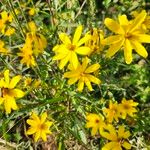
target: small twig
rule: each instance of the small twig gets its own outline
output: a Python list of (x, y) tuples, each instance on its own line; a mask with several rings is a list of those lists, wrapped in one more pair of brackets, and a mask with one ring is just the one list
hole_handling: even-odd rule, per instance
[(0, 138), (0, 143), (8, 146), (14, 148), (18, 147), (17, 146), (15, 143), (11, 143), (4, 140)]
[(79, 10), (74, 19), (75, 19), (80, 15), (81, 11), (83, 8), (87, 0), (84, 0), (84, 1), (81, 6)]
[(52, 0), (46, 0), (46, 1), (48, 5), (51, 16), (51, 23), (52, 27), (55, 25), (54, 14), (51, 8), (51, 3), (50, 5), (51, 1)]

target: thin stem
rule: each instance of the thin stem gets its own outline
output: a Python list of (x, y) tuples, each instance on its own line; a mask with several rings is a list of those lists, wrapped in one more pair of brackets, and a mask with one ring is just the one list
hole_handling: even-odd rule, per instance
[(12, 3), (11, 0), (8, 1), (9, 6), (11, 9), (13, 15), (16, 21), (16, 23), (17, 23), (19, 28), (20, 28), (21, 33), (24, 39), (25, 39), (25, 35), (24, 34), (23, 29), (20, 23), (16, 13)]

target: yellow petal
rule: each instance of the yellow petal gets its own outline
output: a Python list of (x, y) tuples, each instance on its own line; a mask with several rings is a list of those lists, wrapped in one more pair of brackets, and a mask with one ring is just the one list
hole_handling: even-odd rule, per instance
[(6, 96), (5, 98), (4, 103), (4, 107), (7, 115), (8, 114), (11, 113), (11, 103), (10, 103), (8, 98)]
[(64, 76), (62, 77), (67, 78), (74, 78), (80, 75), (79, 74), (79, 73), (75, 71), (72, 71), (64, 73)]
[(111, 45), (106, 54), (106, 57), (109, 58), (116, 54), (121, 48), (124, 42), (124, 38), (123, 40), (115, 44)]
[(124, 55), (126, 63), (129, 64), (132, 62), (132, 47), (130, 42), (127, 38), (125, 41), (124, 48)]
[(122, 146), (126, 149), (131, 149), (131, 144), (129, 144), (129, 143), (125, 141), (126, 142), (123, 142)]
[(29, 128), (26, 132), (27, 135), (30, 135), (35, 133), (36, 132), (36, 128), (31, 128), (33, 127)]
[[(102, 150), (115, 150), (114, 148), (116, 147), (117, 144), (117, 142), (110, 142), (104, 145), (104, 146), (102, 147)], [(116, 150), (120, 150), (120, 149), (116, 149)], [(121, 149), (121, 150), (123, 150)]]
[(82, 33), (82, 27), (83, 29), (82, 25), (79, 25), (76, 30), (73, 38), (73, 45), (76, 45), (80, 38)]
[(17, 106), (14, 98), (9, 96), (6, 96), (4, 102), (4, 104), (5, 110), (7, 114), (11, 113), (11, 109), (16, 110), (19, 108)]
[(109, 45), (117, 43), (121, 41), (122, 37), (121, 35), (115, 35), (113, 36), (109, 36), (109, 37), (102, 40), (101, 43), (104, 45)]
[(91, 60), (87, 57), (86, 56), (83, 60), (83, 62), (81, 66), (82, 72), (84, 72), (87, 67), (87, 66), (90, 61)]
[(118, 18), (119, 22), (121, 26), (125, 26), (129, 25), (129, 22), (126, 15), (119, 15)]
[(32, 32), (36, 32), (37, 28), (34, 22), (32, 21), (31, 20), (28, 24), (29, 27)]
[(124, 30), (123, 29), (119, 24), (120, 23), (118, 23), (112, 19), (108, 18), (106, 18), (104, 22), (104, 23), (107, 27), (107, 28), (115, 33), (120, 34), (124, 34)]
[(77, 83), (78, 77), (74, 77), (76, 78), (72, 78), (68, 80), (68, 84), (71, 85), (75, 83), (76, 81)]
[(137, 16), (133, 21), (130, 27), (129, 31), (130, 33), (137, 29), (138, 27), (139, 29), (139, 27), (145, 19), (146, 15), (147, 15), (145, 10), (144, 10), (138, 15)]
[(84, 35), (86, 36), (82, 38), (78, 41), (77, 46), (78, 47), (82, 45), (88, 41), (91, 37), (90, 35)]
[(98, 64), (94, 64), (90, 66), (85, 70), (85, 73), (91, 73), (97, 71), (100, 67), (100, 65)]
[(70, 39), (66, 33), (60, 33), (59, 36), (60, 40), (64, 43), (63, 44), (67, 45), (72, 43), (71, 42)]
[(92, 75), (86, 75), (88, 79), (92, 82), (96, 84), (100, 84), (102, 82), (100, 80)]
[(41, 131), (37, 131), (34, 136), (34, 138), (35, 142), (37, 142), (41, 135)]
[(78, 89), (77, 90), (81, 92), (82, 92), (84, 85), (84, 83), (81, 78), (78, 83)]
[(13, 77), (10, 82), (9, 87), (11, 89), (15, 87), (19, 81), (20, 81), (21, 77), (20, 75)]
[(141, 56), (145, 58), (149, 55), (148, 54), (144, 46), (141, 46), (143, 45), (136, 41), (131, 41), (131, 43), (136, 52)]
[(0, 82), (0, 88), (4, 87), (5, 85), (5, 83), (3, 79), (1, 79)]
[(56, 54), (53, 58), (53, 60), (58, 60), (62, 59), (67, 56), (67, 55), (63, 53), (58, 53), (60, 54)]
[(45, 111), (43, 114), (42, 112), (41, 119), (41, 124), (44, 123), (47, 117), (47, 113)]
[(144, 34), (136, 34), (135, 36), (135, 40), (137, 40), (141, 43), (150, 43), (150, 35)]
[(9, 36), (15, 33), (15, 29), (14, 28), (10, 28), (6, 30), (5, 33), (6, 36)]
[(50, 131), (49, 128), (50, 127), (52, 126), (53, 122), (51, 121), (46, 121), (45, 124), (47, 126), (48, 132), (49, 133), (52, 133), (48, 131)]
[(64, 67), (68, 62), (70, 58), (70, 54), (71, 55), (69, 52), (68, 54), (65, 58), (61, 59), (59, 66), (59, 69), (63, 69)]
[(0, 97), (0, 105), (4, 102), (4, 98)]
[(45, 132), (43, 132), (45, 131), (41, 132), (41, 137), (45, 143), (46, 140), (47, 142), (47, 137)]
[(119, 126), (118, 133), (118, 138), (123, 138), (125, 130), (124, 126)]
[(6, 70), (4, 73), (4, 78), (7, 85), (6, 86), (10, 85), (9, 84), (9, 70)]
[(15, 97), (18, 98), (22, 98), (25, 94), (22, 90), (18, 89), (13, 89), (13, 91), (12, 91)]
[(13, 110), (17, 110), (18, 108), (18, 107), (14, 98), (12, 98), (11, 101), (11, 107)]
[(75, 52), (71, 52), (70, 62), (74, 68), (75, 70), (78, 66), (78, 58), (76, 53)]
[(93, 127), (91, 133), (92, 137), (93, 136), (97, 133), (98, 128), (97, 127)]
[(92, 91), (93, 91), (93, 89), (89, 80), (86, 76), (85, 78), (85, 83), (89, 90)]
[(27, 119), (27, 121), (26, 121), (29, 125), (33, 126), (37, 126), (37, 122), (35, 120)]
[(81, 47), (80, 47), (76, 49), (75, 48), (75, 52), (81, 55), (88, 55), (90, 53), (91, 49), (89, 47), (83, 46)]
[(124, 137), (126, 139), (131, 135), (129, 131), (128, 131), (124, 132), (123, 138)]

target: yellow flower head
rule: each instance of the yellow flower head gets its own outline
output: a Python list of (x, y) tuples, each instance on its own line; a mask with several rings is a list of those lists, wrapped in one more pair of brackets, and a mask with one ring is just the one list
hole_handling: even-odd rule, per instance
[(137, 102), (133, 102), (133, 100), (127, 100), (124, 98), (123, 97), (121, 104), (119, 104), (121, 116), (121, 118), (125, 119), (127, 115), (132, 116), (130, 117), (134, 117), (134, 113), (138, 112), (137, 111), (135, 107), (139, 104)]
[(98, 28), (93, 28), (92, 30), (87, 32), (85, 36), (89, 36), (90, 34), (90, 38), (85, 44), (85, 46), (90, 47), (91, 51), (90, 51), (89, 55), (96, 52), (96, 53), (100, 53), (98, 52), (102, 51), (103, 47), (104, 47), (101, 41), (104, 39), (104, 32), (101, 30), (96, 29)]
[(104, 115), (105, 113), (106, 118), (110, 124), (111, 123), (112, 123), (115, 118), (115, 121), (119, 122), (118, 121), (119, 116), (120, 118), (120, 111), (119, 106), (117, 102), (113, 103), (112, 102), (111, 100), (109, 103), (109, 108), (104, 108), (103, 111)]
[(141, 25), (145, 19), (146, 15), (146, 11), (143, 10), (140, 14), (138, 14), (134, 20), (130, 21), (128, 20), (126, 15), (120, 15), (118, 17), (119, 23), (110, 18), (106, 18), (104, 22), (107, 27), (117, 35), (115, 35), (111, 36), (103, 40), (102, 43), (105, 45), (110, 45), (110, 46), (106, 54), (106, 57), (111, 57), (117, 53), (122, 47), (124, 50), (124, 55), (126, 63), (129, 64), (132, 62), (132, 51), (133, 49), (141, 56), (145, 58), (149, 55), (148, 54), (146, 50), (142, 44), (140, 43), (150, 43), (150, 35), (148, 35), (142, 32), (140, 28), (141, 28)]
[(104, 145), (105, 146), (101, 149), (104, 150), (122, 150), (122, 147), (126, 149), (131, 149), (131, 145), (130, 142), (129, 144), (127, 140), (130, 135), (130, 132), (129, 131), (125, 131), (125, 130), (124, 126), (119, 126), (118, 130), (116, 131), (113, 125), (109, 124), (105, 126), (104, 125), (104, 129), (105, 130), (101, 131), (101, 136), (102, 136), (107, 139), (111, 141), (111, 142), (108, 143)]
[(9, 53), (8, 52), (8, 50), (4, 48), (4, 44), (5, 45), (3, 41), (0, 40), (0, 53), (5, 54)]
[(28, 77), (26, 77), (24, 83), (25, 88), (26, 87), (31, 85), (32, 81), (32, 78)]
[(91, 113), (86, 116), (87, 123), (86, 124), (86, 128), (92, 128), (91, 134), (92, 136), (96, 134), (98, 130), (100, 133), (102, 129), (105, 124), (104, 121), (104, 117), (101, 115), (93, 114)]
[(33, 51), (34, 55), (37, 56), (44, 51), (44, 50), (47, 46), (47, 41), (46, 39), (42, 34), (38, 33), (37, 27), (33, 21), (32, 21), (28, 23), (30, 31), (30, 33), (29, 31), (26, 35), (26, 39), (25, 42), (26, 44), (31, 46)]
[(22, 48), (20, 53), (18, 53), (18, 56), (22, 57), (21, 62), (23, 64), (25, 64), (29, 67), (37, 66), (36, 65), (35, 59), (33, 55), (32, 46), (29, 44), (25, 43), (23, 47), (24, 48)]
[[(147, 14), (144, 20), (141, 25), (141, 30), (142, 28), (143, 32), (148, 32), (146, 31), (150, 30), (150, 15), (149, 17), (148, 13), (145, 14)], [(134, 15), (132, 16), (137, 17), (139, 13), (138, 11), (134, 11), (130, 13), (132, 14), (130, 15)]]
[(15, 31), (15, 29), (11, 27), (9, 27), (8, 28), (7, 23), (11, 23), (13, 19), (12, 15), (5, 11), (4, 11), (0, 13), (1, 17), (0, 22), (0, 32), (5, 35), (8, 36), (12, 35)]
[(6, 70), (4, 73), (4, 79), (3, 77), (0, 81), (0, 86), (2, 94), (1, 95), (0, 100), (0, 104), (3, 104), (6, 112), (7, 114), (10, 113), (11, 113), (11, 109), (16, 110), (18, 109), (18, 107), (15, 100), (17, 98), (22, 98), (24, 96), (24, 92), (22, 90), (15, 88), (18, 82), (20, 81), (21, 77), (22, 76), (18, 75), (14, 77), (11, 79), (10, 80), (9, 74), (9, 70)]
[(35, 15), (36, 11), (36, 9), (35, 8), (31, 8), (28, 13), (31, 17), (32, 16)]
[(40, 137), (41, 139), (42, 137), (43, 141), (47, 141), (47, 137), (46, 136), (47, 134), (51, 134), (51, 131), (49, 129), (52, 125), (53, 123), (51, 121), (47, 121), (46, 118), (47, 118), (47, 114), (46, 112), (41, 114), (41, 115), (39, 118), (37, 114), (33, 112), (30, 118), (30, 119), (27, 120), (27, 122), (30, 126), (26, 133), (29, 135), (32, 135), (32, 133), (35, 141), (36, 143)]
[(77, 68), (79, 63), (78, 59), (77, 54), (82, 55), (88, 55), (90, 51), (91, 51), (89, 47), (85, 46), (81, 46), (90, 39), (90, 36), (86, 36), (82, 38), (81, 37), (82, 31), (82, 27), (83, 26), (79, 25), (76, 30), (72, 42), (69, 37), (66, 33), (63, 33), (59, 34), (59, 37), (62, 43), (63, 44), (57, 45), (53, 48), (53, 50), (56, 54), (53, 58), (53, 60), (60, 60), (59, 68), (62, 69), (63, 69), (65, 65), (69, 62), (70, 62), (75, 69)]
[(70, 71), (65, 73), (64, 76), (66, 78), (71, 78), (68, 80), (68, 84), (71, 85), (77, 82), (78, 80), (78, 89), (76, 90), (81, 91), (82, 91), (84, 87), (84, 83), (85, 84), (91, 92), (93, 89), (91, 83), (92, 82), (96, 84), (100, 84), (101, 81), (97, 78), (90, 74), (96, 71), (100, 68), (100, 65), (99, 64), (95, 64), (88, 67), (87, 68), (89, 61), (89, 59), (87, 57), (83, 59), (83, 61), (82, 65), (80, 64), (77, 65), (79, 66), (75, 69), (70, 63), (69, 67)]

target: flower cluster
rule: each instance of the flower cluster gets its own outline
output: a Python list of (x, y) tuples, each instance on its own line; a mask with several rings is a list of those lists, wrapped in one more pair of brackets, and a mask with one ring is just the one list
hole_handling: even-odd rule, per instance
[(29, 25), (30, 33), (29, 31), (26, 35), (25, 43), (24, 46), (19, 50), (22, 52), (18, 53), (18, 57), (19, 56), (22, 58), (21, 63), (25, 64), (29, 67), (36, 66), (36, 64), (35, 57), (36, 57), (43, 52), (47, 45), (47, 41), (45, 37), (41, 34), (37, 32), (37, 28), (34, 22), (32, 21), (28, 23), (28, 27)]
[[(99, 85), (101, 81), (97, 78), (90, 74), (96, 71), (100, 68), (100, 66), (97, 62), (97, 64), (94, 64), (88, 67), (88, 62), (89, 64), (90, 60), (87, 56), (94, 52), (95, 51), (99, 51), (100, 45), (100, 34), (102, 34), (101, 32), (99, 33), (97, 29), (94, 28), (94, 29), (93, 33), (89, 32), (87, 32), (83, 38), (81, 38), (82, 30), (83, 27), (81, 25), (79, 26), (78, 26), (76, 30), (72, 42), (70, 39), (65, 33), (61, 33), (60, 32), (59, 37), (62, 42), (62, 44), (58, 45), (56, 45), (53, 49), (56, 55), (53, 58), (53, 60), (60, 60), (59, 67), (61, 69), (63, 69), (67, 64), (69, 62), (68, 68), (70, 71), (65, 73), (64, 76), (66, 78), (71, 78), (68, 80), (68, 84), (70, 85), (76, 83), (78, 80), (78, 86), (77, 90), (81, 92), (83, 91), (84, 85), (85, 84), (91, 92), (93, 89), (91, 83), (92, 82)], [(84, 56), (86, 57), (82, 58), (82, 64), (80, 64), (79, 60), (78, 55)]]
[[(150, 17), (144, 9), (140, 12), (136, 11), (131, 13), (131, 19), (128, 19), (127, 15), (118, 15), (118, 19), (106, 18), (104, 20), (104, 24), (113, 34), (108, 34), (99, 28), (88, 29), (84, 33), (82, 25), (78, 25), (72, 38), (70, 35), (64, 32), (58, 34), (60, 42), (55, 45), (51, 35), (48, 37), (49, 31), (55, 31), (55, 26), (50, 29), (48, 27), (44, 30), (41, 22), (45, 20), (44, 16), (40, 21), (35, 17), (39, 12), (47, 17), (47, 12), (42, 13), (37, 7), (26, 8), (30, 0), (19, 6), (24, 11), (18, 12), (12, 7), (12, 11), (6, 11), (2, 9), (0, 13), (0, 53), (2, 57), (1, 60), (7, 66), (2, 66), (3, 71), (0, 75), (0, 109), (5, 111), (7, 117), (12, 111), (17, 110), (22, 106), (18, 99), (24, 98), (27, 100), (30, 98), (34, 100), (30, 102), (35, 101), (35, 105), (42, 105), (43, 107), (39, 109), (37, 113), (30, 109), (32, 113), (26, 121), (28, 129), (29, 130), (25, 131), (26, 136), (31, 135), (36, 143), (41, 138), (44, 142), (47, 141), (47, 135), (52, 133), (50, 128), (53, 124), (47, 113), (51, 107), (48, 103), (53, 104), (53, 102), (57, 105), (50, 110), (54, 112), (58, 105), (57, 102), (58, 95), (64, 96), (64, 100), (68, 100), (71, 96), (82, 94), (74, 94), (75, 92), (66, 92), (66, 86), (64, 86), (64, 91), (59, 89), (59, 83), (53, 73), (59, 68), (63, 78), (74, 91), (72, 84), (77, 84), (77, 92), (84, 92), (84, 87), (88, 89), (91, 93), (87, 93), (90, 95), (98, 85), (100, 90), (100, 84), (106, 81), (105, 78), (105, 73), (103, 73), (104, 77), (101, 79), (99, 76), (99, 69), (103, 68), (103, 66), (101, 62), (105, 63), (108, 59), (106, 58), (111, 58), (119, 51), (124, 53), (125, 63), (127, 64), (131, 64), (133, 60), (133, 50), (139, 55), (144, 58), (148, 58), (148, 53), (145, 47), (144, 43), (150, 43), (150, 37), (149, 33), (150, 27)], [(133, 118), (136, 116), (138, 103), (133, 101), (132, 99), (127, 100), (123, 98), (120, 103), (116, 101), (109, 101), (108, 107), (103, 107), (100, 114), (90, 113), (86, 115), (86, 128), (91, 128), (91, 135), (93, 136), (99, 134), (101, 138), (104, 138), (105, 144), (101, 150), (114, 150), (131, 149), (131, 143), (129, 142), (130, 132), (123, 123), (129, 118)], [(57, 113), (58, 114), (63, 110), (67, 110), (64, 119), (71, 112), (70, 108), (78, 112), (77, 107), (72, 106), (72, 101), (69, 101), (69, 108), (65, 103), (61, 104), (60, 109)], [(55, 15), (53, 15), (53, 9), (47, 8), (45, 10), (49, 10), (52, 15), (50, 18), (55, 22)], [(24, 14), (22, 13), (27, 9), (28, 18), (24, 15), (19, 18), (16, 13)], [(51, 88), (53, 91), (53, 84), (56, 95), (51, 94)], [(18, 39), (18, 34), (14, 31), (20, 31), (20, 36)], [(59, 65), (53, 69), (54, 62)], [(11, 72), (10, 68), (12, 68), (17, 71)], [(17, 75), (20, 69), (21, 75)], [(59, 115), (62, 121), (63, 115)], [(15, 63), (21, 62), (18, 66)], [(53, 82), (49, 81), (52, 77)], [(21, 82), (22, 78), (26, 81)], [(40, 84), (44, 87), (39, 88)], [(20, 4), (18, 0), (16, 5)], [(44, 53), (47, 47), (48, 51)], [(30, 76), (25, 74), (29, 72)], [(36, 76), (32, 78), (32, 74)], [(93, 84), (97, 84), (94, 88)], [(38, 103), (39, 96), (41, 98)], [(31, 94), (29, 97), (25, 96)], [(47, 111), (40, 110), (42, 109)]]
[[(126, 119), (128, 116), (133, 117), (134, 117), (137, 110), (135, 107), (139, 104), (138, 103), (133, 101), (134, 100), (126, 100), (124, 97), (121, 102), (121, 103), (114, 102), (110, 101), (109, 106), (109, 108), (104, 108), (103, 111), (103, 115), (101, 114), (98, 115), (93, 113), (87, 114), (86, 119), (87, 120), (86, 127), (88, 128), (92, 128), (91, 134), (92, 136), (96, 134), (99, 130), (99, 134), (104, 138), (112, 142), (108, 142), (102, 149), (103, 150), (107, 150), (118, 149), (122, 150), (122, 146), (123, 147), (127, 149), (131, 149), (131, 145), (127, 140), (130, 135), (130, 133), (129, 131), (125, 131), (125, 126), (121, 125), (116, 126), (116, 124), (113, 125), (114, 121), (118, 123), (119, 119)], [(115, 129), (118, 128), (118, 130)]]

